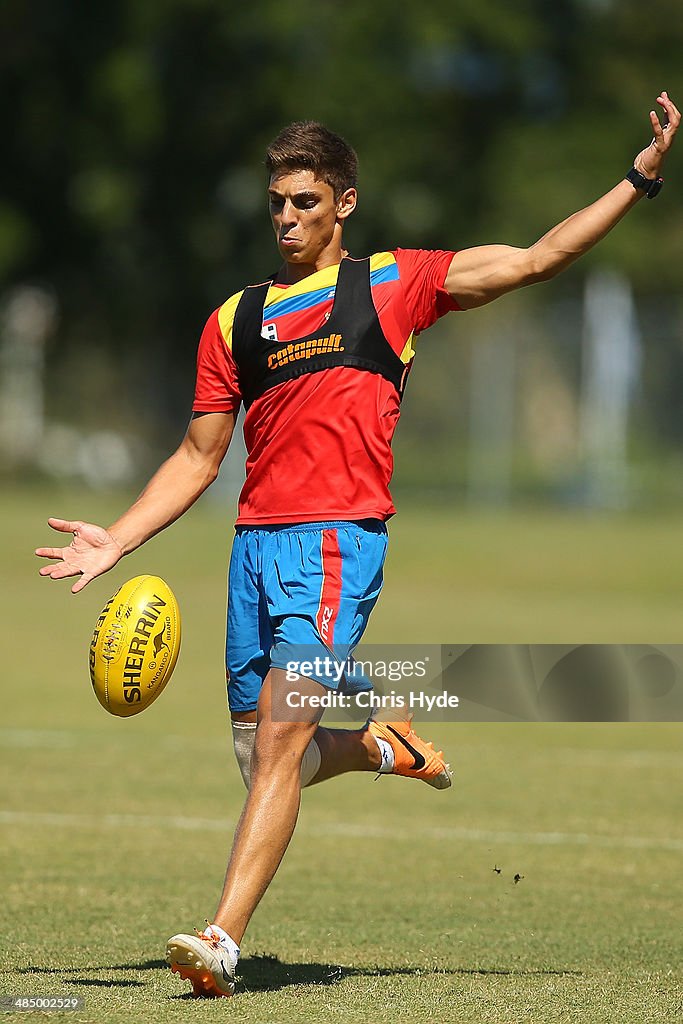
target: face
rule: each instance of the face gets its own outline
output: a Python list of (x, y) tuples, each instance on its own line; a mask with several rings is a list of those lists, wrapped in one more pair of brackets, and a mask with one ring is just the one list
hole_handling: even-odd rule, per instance
[(316, 265), (328, 253), (334, 257), (335, 251), (341, 249), (341, 234), (344, 221), (356, 207), (356, 189), (347, 189), (337, 201), (331, 186), (325, 182), (318, 180), (311, 170), (298, 170), (271, 178), (269, 185), (269, 209), (279, 251), (284, 260), (289, 263)]

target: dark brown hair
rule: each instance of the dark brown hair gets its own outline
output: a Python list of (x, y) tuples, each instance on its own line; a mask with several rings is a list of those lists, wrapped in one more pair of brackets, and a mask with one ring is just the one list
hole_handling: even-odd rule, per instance
[(332, 187), (336, 200), (348, 188), (355, 187), (357, 180), (358, 161), (355, 151), (345, 140), (318, 122), (312, 121), (297, 121), (284, 128), (267, 148), (265, 164), (270, 177), (298, 170), (311, 170), (319, 180), (323, 181)]

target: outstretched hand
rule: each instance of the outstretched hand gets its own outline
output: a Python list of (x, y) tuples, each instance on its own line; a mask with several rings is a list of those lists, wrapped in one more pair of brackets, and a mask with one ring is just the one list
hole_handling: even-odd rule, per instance
[(73, 533), (73, 538), (70, 544), (65, 548), (47, 547), (38, 548), (34, 553), (38, 556), (56, 560), (56, 564), (43, 566), (39, 571), (41, 576), (48, 576), (54, 580), (80, 575), (80, 579), (71, 588), (73, 594), (78, 593), (93, 579), (112, 568), (122, 557), (123, 551), (112, 535), (107, 530), (95, 525), (78, 521), (67, 521), (56, 518), (49, 518), (48, 523), (54, 530), (64, 533)]
[(638, 154), (634, 161), (635, 169), (648, 178), (653, 179), (659, 176), (663, 159), (672, 144), (681, 120), (681, 114), (664, 90), (658, 97), (657, 101), (664, 111), (664, 123), (660, 123), (660, 117), (655, 110), (650, 111), (650, 120), (654, 134), (651, 142), (648, 147)]

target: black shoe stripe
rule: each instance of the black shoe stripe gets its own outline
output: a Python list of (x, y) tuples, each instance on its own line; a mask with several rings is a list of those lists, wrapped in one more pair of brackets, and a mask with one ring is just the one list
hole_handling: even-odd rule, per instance
[(399, 741), (409, 752), (414, 757), (414, 764), (411, 766), (411, 770), (419, 771), (425, 766), (426, 761), (423, 755), (417, 750), (398, 732), (389, 725), (385, 726)]

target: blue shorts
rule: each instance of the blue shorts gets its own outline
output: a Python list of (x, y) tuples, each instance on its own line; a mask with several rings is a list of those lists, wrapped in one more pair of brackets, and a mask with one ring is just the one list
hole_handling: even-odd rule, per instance
[(381, 592), (388, 534), (383, 520), (369, 519), (356, 522), (324, 522), (256, 527), (238, 525), (232, 548), (229, 575), (226, 654), (229, 707), (235, 713), (255, 710), (262, 684), (271, 666), (285, 668), (294, 660), (317, 655), (316, 670), (304, 673), (327, 687), (352, 693), (373, 688), (367, 677), (346, 673), (340, 680), (338, 671), (322, 668), (321, 661), (329, 663), (331, 653), (338, 660), (348, 658), (364, 632), (370, 614)]

